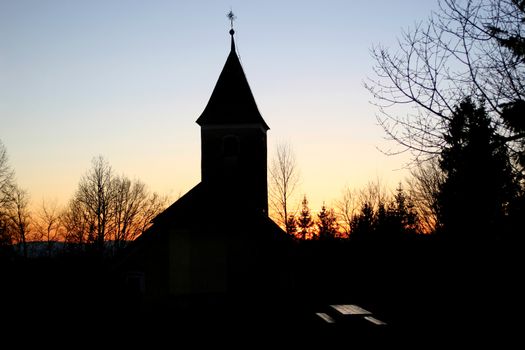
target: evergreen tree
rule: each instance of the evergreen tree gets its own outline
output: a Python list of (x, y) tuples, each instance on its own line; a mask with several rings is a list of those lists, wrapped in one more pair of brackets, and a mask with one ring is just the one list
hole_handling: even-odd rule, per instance
[[(517, 231), (523, 229), (525, 214), (525, 112), (525, 101), (523, 84), (520, 87), (521, 96), (501, 105), (503, 106), (501, 117), (507, 126), (514, 134), (508, 138), (518, 145), (517, 151), (511, 154), (512, 159), (515, 163), (517, 170), (516, 172), (518, 177), (517, 181), (520, 185), (516, 196), (509, 206), (510, 226), (512, 230)], [(502, 46), (510, 50), (515, 58), (517, 63), (525, 63), (525, 37), (517, 31), (512, 33), (507, 30), (493, 26), (489, 28), (494, 36)], [(516, 8), (516, 18), (521, 18), (521, 24), (525, 23), (525, 1), (514, 0)]]
[(291, 235), (295, 237), (297, 234), (297, 223), (298, 223), (295, 217), (295, 215), (291, 214), (289, 214), (286, 223), (286, 232)]
[(338, 229), (337, 221), (334, 213), (333, 209), (327, 209), (323, 203), (322, 209), (318, 215), (317, 225), (318, 229), (318, 239), (323, 240), (335, 239), (337, 237)]
[(374, 213), (374, 217), (372, 231), (372, 235), (371, 237), (377, 240), (383, 240), (388, 237), (391, 233), (391, 220), (389, 208), (387, 206), (382, 200), (378, 203), (376, 212)]
[(350, 224), (351, 230), (350, 238), (353, 240), (364, 240), (371, 237), (370, 236), (373, 232), (375, 224), (375, 218), (374, 211), (371, 204), (368, 202), (363, 202), (360, 212), (354, 215)]
[[(525, 217), (525, 92), (523, 84), (515, 85), (515, 90), (520, 94), (512, 98), (506, 103), (501, 104), (503, 107), (501, 116), (509, 130), (514, 134), (505, 138), (514, 143), (516, 152), (511, 153), (512, 160), (516, 166), (518, 189), (518, 193), (509, 206), (510, 225), (511, 230), (518, 232), (523, 229)], [(510, 2), (514, 5), (513, 18), (518, 19), (521, 26), (515, 26), (510, 28), (506, 26), (507, 22), (500, 22), (490, 26), (489, 27), (490, 32), (500, 45), (508, 49), (515, 59), (513, 63), (517, 66), (522, 66), (525, 62), (525, 37), (521, 28), (525, 22), (525, 1), (521, 0), (513, 0)], [(521, 239), (521, 237), (514, 237)]]
[(400, 183), (396, 189), (396, 193), (393, 201), (389, 209), (390, 214), (389, 216), (393, 218), (394, 228), (395, 226), (395, 232), (402, 234), (414, 234), (418, 233), (418, 216), (413, 203), (407, 196)]
[(438, 195), (438, 217), (441, 227), (441, 232), (445, 234), (460, 234), (466, 238), (472, 234), (478, 236), (484, 233), (494, 234), (504, 229), (506, 217), (506, 206), (516, 192), (507, 150), (498, 138), (487, 114), (483, 106), (476, 106), (468, 97), (456, 107), (453, 116), (448, 125), (448, 131), (445, 137), (446, 144), (441, 153), (440, 166), (446, 176)]
[(312, 238), (311, 237), (313, 222), (307, 200), (306, 195), (305, 195), (302, 202), (301, 210), (298, 217), (297, 221), (298, 231), (299, 238), (304, 239)]

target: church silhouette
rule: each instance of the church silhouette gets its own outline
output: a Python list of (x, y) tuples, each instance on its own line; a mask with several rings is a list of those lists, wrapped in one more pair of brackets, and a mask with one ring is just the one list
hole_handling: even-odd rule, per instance
[(146, 302), (163, 305), (188, 306), (215, 304), (263, 294), (267, 297), (280, 293), (290, 282), (285, 264), (288, 248), (292, 240), (283, 230), (268, 217), (267, 162), (267, 132), (269, 128), (259, 111), (235, 49), (234, 32), (232, 28), (231, 33), (231, 50), (206, 107), (196, 122), (201, 126), (201, 182), (155, 218), (151, 227), (133, 242), (121, 265), (128, 286), (143, 297)]

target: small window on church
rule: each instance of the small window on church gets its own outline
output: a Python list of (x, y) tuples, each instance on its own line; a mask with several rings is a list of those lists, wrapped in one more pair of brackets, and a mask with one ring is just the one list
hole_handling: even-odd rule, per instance
[(239, 141), (237, 137), (233, 136), (225, 136), (223, 140), (223, 153), (225, 157), (237, 156), (239, 153)]

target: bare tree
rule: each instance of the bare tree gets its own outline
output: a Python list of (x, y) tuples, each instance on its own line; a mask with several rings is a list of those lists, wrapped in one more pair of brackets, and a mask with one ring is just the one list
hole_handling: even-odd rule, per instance
[(103, 251), (108, 231), (108, 224), (110, 219), (111, 211), (110, 203), (114, 194), (111, 188), (112, 182), (112, 170), (110, 165), (101, 155), (92, 160), (92, 168), (82, 177), (75, 197), (77, 202), (82, 206), (84, 217), (86, 219), (88, 227), (88, 242), (93, 243), (98, 251)]
[(61, 210), (58, 206), (56, 201), (48, 202), (43, 201), (41, 206), (34, 218), (34, 234), (36, 239), (46, 243), (46, 252), (48, 257), (52, 257), (53, 248), (56, 242), (61, 239), (64, 239), (64, 232), (61, 214)]
[(70, 245), (82, 249), (88, 241), (88, 232), (90, 227), (83, 203), (78, 200), (75, 196), (69, 203), (66, 209), (61, 213), (61, 220), (64, 226), (65, 232), (65, 242)]
[(374, 181), (369, 181), (365, 187), (365, 188), (360, 191), (358, 195), (358, 207), (362, 207), (362, 205), (367, 204), (370, 206), (373, 211), (377, 212), (381, 206), (383, 206), (388, 203), (389, 197), (388, 191), (378, 178)]
[(12, 238), (8, 230), (9, 224), (9, 212), (12, 206), (12, 192), (14, 187), (13, 185), (14, 171), (10, 168), (6, 149), (0, 140), (0, 245), (10, 245), (12, 242)]
[(357, 210), (359, 210), (357, 203), (357, 195), (347, 186), (342, 192), (342, 196), (340, 200), (338, 200), (336, 206), (338, 213), (340, 227), (343, 229), (345, 235), (348, 237), (350, 234), (352, 218), (355, 216)]
[[(374, 68), (377, 77), (368, 80), (366, 87), (372, 94), (379, 109), (378, 120), (390, 139), (394, 140), (400, 145), (399, 152), (408, 151), (412, 152), (416, 160), (424, 160), (438, 155), (444, 143), (444, 134), (454, 112), (454, 107), (467, 96), (485, 102), (488, 112), (497, 128), (502, 141), (518, 153), (523, 150), (523, 145), (515, 141), (524, 138), (525, 134), (509, 128), (501, 116), (507, 104), (525, 100), (525, 61), (512, 50), (501, 44), (501, 32), (510, 37), (523, 37), (525, 10), (523, 3), (517, 0), (439, 0), (440, 10), (432, 15), (427, 21), (402, 34), (396, 51), (378, 45), (371, 51), (376, 64)], [(409, 111), (401, 106), (413, 107)]]
[(29, 199), (28, 192), (20, 188), (14, 181), (14, 172), (9, 166), (8, 161), (7, 152), (2, 142), (0, 140), (0, 244), (8, 244), (17, 243), (21, 249), (24, 257), (28, 256), (27, 245), (27, 240), (30, 230), (30, 222)]
[(139, 181), (132, 183), (128, 178), (121, 176), (113, 180), (112, 187), (115, 194), (111, 203), (112, 221), (113, 226), (111, 230), (115, 248), (120, 249), (128, 239), (136, 235), (137, 226), (133, 225), (136, 221), (141, 205), (146, 200), (145, 185)]
[(149, 227), (152, 219), (164, 209), (167, 201), (167, 197), (162, 197), (154, 193), (150, 195), (145, 184), (138, 180), (132, 181), (125, 177), (121, 176), (114, 179), (112, 185), (114, 195), (112, 198), (111, 211), (112, 215), (111, 222), (111, 234), (116, 250), (120, 249), (124, 247), (126, 243), (133, 240), (145, 230)]
[(10, 200), (12, 188), (13, 188), (14, 175), (14, 171), (10, 168), (6, 149), (0, 139), (0, 209), (5, 208)]
[(11, 195), (11, 201), (12, 205), (9, 211), (9, 224), (8, 229), (12, 230), (12, 237), (14, 237), (14, 241), (20, 246), (24, 257), (27, 258), (28, 254), (27, 245), (27, 240), (30, 230), (30, 224), (31, 220), (29, 208), (29, 195), (26, 191), (17, 186), (14, 186)]
[(107, 161), (99, 156), (93, 160), (92, 168), (81, 178), (77, 192), (62, 215), (66, 233), (66, 241), (82, 248), (85, 243), (93, 244), (100, 253), (105, 249), (106, 242), (112, 241), (113, 253), (125, 247), (128, 242), (134, 239), (149, 227), (153, 218), (166, 208), (167, 197), (160, 196), (156, 193), (150, 194), (145, 184), (138, 180), (132, 181), (124, 176), (115, 176)]
[(147, 229), (151, 226), (153, 219), (165, 209), (169, 201), (169, 197), (166, 195), (162, 196), (155, 192), (154, 192), (148, 196), (144, 204), (143, 203), (141, 214), (139, 219), (139, 223), (141, 228), (140, 233), (144, 232)]
[(270, 201), (272, 210), (274, 213), (276, 221), (284, 228), (287, 233), (291, 233), (291, 228), (289, 224), (294, 221), (290, 219), (290, 200), (299, 182), (299, 175), (293, 150), (290, 144), (282, 143), (277, 146), (275, 156), (273, 157), (269, 171), (270, 175)]
[(376, 213), (384, 209), (390, 199), (389, 193), (379, 179), (374, 180), (376, 181), (370, 181), (362, 190), (353, 190), (348, 187), (343, 190), (341, 199), (336, 202), (336, 206), (338, 213), (338, 224), (343, 230), (346, 237), (350, 236), (352, 230), (352, 226), (355, 226), (356, 218), (360, 216), (364, 207), (368, 208), (372, 213)]
[(445, 175), (440, 168), (437, 159), (432, 159), (419, 165), (411, 170), (411, 177), (407, 181), (409, 190), (409, 194), (413, 201), (414, 206), (420, 221), (421, 231), (425, 233), (431, 233), (435, 231), (437, 223), (438, 208), (437, 203), (438, 196), (441, 187), (445, 180)]

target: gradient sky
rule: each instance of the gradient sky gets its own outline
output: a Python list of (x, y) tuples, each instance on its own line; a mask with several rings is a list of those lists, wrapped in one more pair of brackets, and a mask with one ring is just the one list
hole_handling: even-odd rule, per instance
[(30, 192), (33, 203), (50, 200), (65, 204), (74, 192), (81, 176), (90, 166), (92, 157), (102, 154), (117, 172), (144, 181), (153, 190), (176, 198), (200, 181), (200, 133), (196, 120), (204, 108), (225, 62), (230, 46), (226, 13), (232, 8), (237, 17), (235, 24), (237, 49), (260, 111), (271, 129), (268, 135), (270, 158), (277, 143), (286, 141), (294, 147), (302, 181), (297, 195), (307, 194), (314, 210), (318, 210), (324, 200), (328, 204), (339, 198), (343, 187), (359, 188), (378, 178), (392, 189), (408, 172), (401, 169), (408, 158), (384, 156), (376, 147), (390, 147), (375, 119), (376, 110), (369, 102), (371, 97), (363, 86), (367, 76), (372, 76), (371, 46), (379, 43), (393, 47), (402, 30), (427, 17), (437, 6), (437, 0), (374, 0), (264, 1), (212, 0), (205, 1), (63, 0), (0, 0), (0, 138), (6, 147), (19, 184)]

